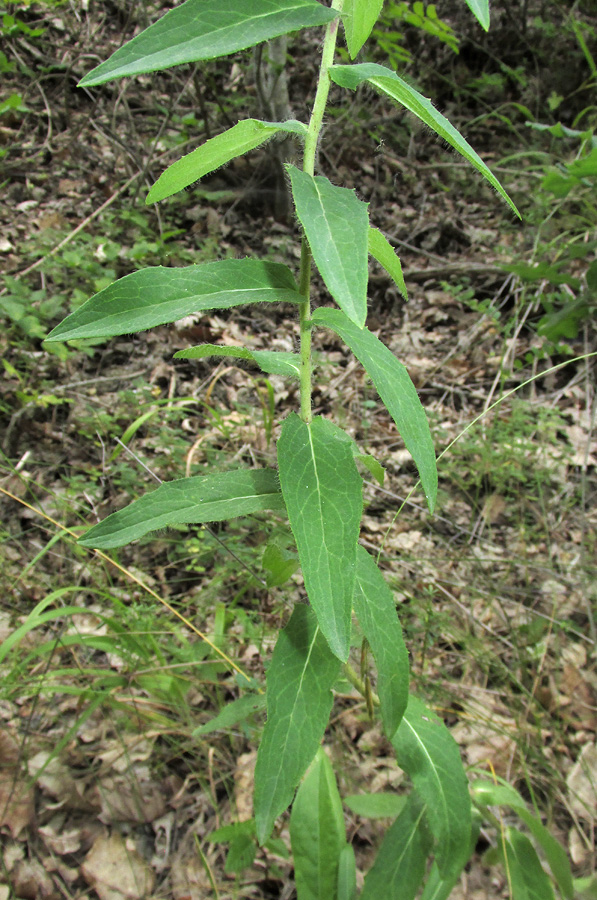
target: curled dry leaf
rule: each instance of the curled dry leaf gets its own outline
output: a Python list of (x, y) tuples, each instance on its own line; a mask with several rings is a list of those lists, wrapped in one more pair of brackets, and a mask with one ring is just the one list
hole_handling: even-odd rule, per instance
[(0, 829), (8, 829), (14, 839), (34, 820), (34, 803), (33, 792), (21, 775), (19, 746), (12, 736), (5, 730), (0, 730)]
[(97, 838), (83, 863), (81, 870), (86, 881), (96, 892), (101, 900), (143, 900), (151, 894), (154, 886), (154, 875), (150, 867), (134, 847), (130, 847), (119, 834), (101, 835)]
[(581, 819), (585, 821), (594, 821), (597, 817), (597, 745), (593, 742), (588, 742), (583, 748), (576, 763), (572, 767), (567, 777), (568, 801), (573, 812)]

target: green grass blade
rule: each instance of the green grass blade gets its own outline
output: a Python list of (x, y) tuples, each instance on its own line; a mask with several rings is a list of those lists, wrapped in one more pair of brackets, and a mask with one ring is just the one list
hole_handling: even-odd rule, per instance
[(383, 0), (346, 0), (343, 6), (342, 16), (347, 46), (351, 58), (353, 60), (369, 36), (380, 14), (383, 4)]
[(362, 482), (354, 461), (350, 440), (337, 426), (321, 417), (316, 417), (308, 425), (292, 412), (283, 423), (278, 446), (279, 478), (292, 530), (296, 541), (307, 593), (324, 636), (334, 654), (346, 662), (350, 648), (351, 613), (355, 582), (357, 542), (362, 511)]
[(391, 740), (398, 727), (408, 703), (409, 692), (409, 661), (392, 593), (375, 562), (363, 547), (359, 545), (357, 553), (357, 569), (354, 602), (355, 612), (375, 658), (378, 674), (377, 690), (379, 695), (382, 719), (386, 733)]
[(530, 812), (526, 803), (521, 795), (511, 785), (499, 784), (484, 780), (475, 782), (472, 787), (473, 797), (476, 802), (484, 806), (508, 806), (513, 809), (527, 826), (529, 830), (545, 854), (546, 859), (562, 893), (567, 900), (572, 900), (574, 894), (573, 879), (569, 860), (564, 849), (534, 814)]
[(223, 708), (214, 718), (194, 729), (191, 737), (197, 737), (207, 735), (219, 730), (224, 730), (246, 721), (249, 717), (265, 708), (266, 702), (265, 694), (248, 694), (228, 703)]
[(95, 68), (81, 80), (80, 86), (98, 85), (113, 79), (161, 70), (181, 64), (220, 57), (251, 47), (263, 41), (307, 27), (327, 24), (337, 13), (312, 0), (196, 0), (188, 1), (171, 10), (154, 24), (120, 48), (105, 62)]
[(418, 699), (411, 695), (407, 709), (401, 724), (392, 741), (396, 752), (399, 766), (405, 770), (411, 779), (416, 792), (425, 804), (426, 817), (435, 840), (435, 853), (437, 865), (441, 876), (446, 879), (458, 876), (470, 856), (471, 806), (466, 775), (462, 763), (458, 746), (441, 720)]
[(260, 844), (264, 843), (270, 835), (275, 820), (289, 805), (299, 782), (316, 753), (327, 724), (333, 701), (331, 688), (339, 672), (340, 662), (331, 652), (318, 626), (314, 612), (307, 605), (296, 605), (287, 626), (280, 633), (267, 674), (267, 719), (256, 763), (254, 804), (257, 833)]
[(239, 347), (231, 347), (209, 344), (203, 344), (180, 351), (174, 354), (174, 358), (187, 359), (199, 359), (209, 357), (227, 357), (243, 359), (256, 363), (262, 371), (268, 374), (274, 374), (296, 378), (300, 371), (300, 356), (294, 353), (279, 351), (262, 351)]
[(96, 549), (108, 549), (121, 546), (139, 538), (151, 531), (174, 525), (220, 521), (257, 512), (266, 509), (283, 509), (284, 505), (277, 481), (276, 471), (269, 469), (245, 469), (218, 474), (185, 478), (162, 484), (155, 490), (146, 494), (123, 509), (114, 513), (89, 530), (78, 542), (84, 546)]
[(341, 801), (332, 767), (324, 751), (320, 748), (297, 793), (293, 806), (290, 821), (290, 835), (294, 866), (296, 890), (299, 900), (332, 900), (336, 898), (340, 855), (347, 842)]
[(146, 199), (147, 204), (158, 202), (180, 191), (219, 167), (259, 146), (277, 133), (284, 132), (305, 136), (307, 129), (305, 125), (297, 121), (290, 121), (282, 123), (271, 123), (253, 119), (248, 119), (239, 122), (231, 128), (207, 141), (195, 150), (178, 160), (165, 170), (151, 188)]
[(437, 473), (434, 448), (426, 416), (415, 388), (406, 369), (383, 343), (367, 328), (359, 329), (339, 310), (328, 308), (320, 308), (313, 313), (312, 320), (314, 324), (330, 328), (340, 336), (359, 360), (366, 370), (394, 421), (418, 469), (430, 511), (434, 509), (437, 493)]
[(404, 279), (400, 260), (393, 248), (382, 233), (378, 229), (371, 227), (368, 234), (368, 251), (387, 272), (392, 278), (398, 287), (405, 300), (409, 300), (406, 285)]
[(150, 267), (127, 275), (92, 297), (54, 329), (45, 340), (50, 341), (64, 341), (87, 338), (104, 338), (141, 331), (177, 320), (189, 315), (210, 309), (221, 309), (258, 302), (288, 301), (297, 303), (302, 301), (292, 274), (285, 265), (246, 258), (222, 260), (182, 268)]
[(431, 843), (425, 823), (424, 809), (416, 798), (411, 796), (396, 820), (386, 833), (372, 868), (367, 874), (360, 900), (412, 900), (416, 895), (425, 874), (426, 862)]
[(353, 90), (365, 80), (377, 89), (405, 107), (456, 150), (482, 174), (508, 204), (516, 215), (521, 218), (520, 213), (498, 180), (474, 150), (451, 123), (433, 106), (431, 102), (388, 68), (372, 63), (351, 66), (337, 65), (330, 67), (330, 77), (339, 85)]
[(293, 197), (298, 218), (306, 235), (314, 261), (331, 295), (348, 317), (360, 328), (364, 325), (367, 314), (368, 249), (369, 220), (367, 204), (357, 199), (355, 191), (335, 186), (326, 177), (310, 175), (288, 164)]

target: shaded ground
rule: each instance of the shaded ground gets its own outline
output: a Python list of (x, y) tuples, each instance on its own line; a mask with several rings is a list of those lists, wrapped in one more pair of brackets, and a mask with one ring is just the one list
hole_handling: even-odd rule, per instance
[[(215, 828), (250, 817), (251, 782), (260, 714), (218, 731), (197, 733), (239, 691), (233, 671), (175, 615), (181, 614), (248, 673), (260, 680), (278, 629), (301, 592), (300, 575), (284, 587), (267, 589), (261, 560), (273, 527), (261, 519), (160, 535), (115, 554), (118, 567), (77, 547), (70, 534), (118, 508), (159, 479), (199, 473), (214, 465), (274, 462), (278, 421), (297, 403), (295, 386), (235, 365), (171, 361), (174, 350), (206, 340), (292, 350), (299, 332), (289, 309), (272, 318), (256, 307), (78, 349), (42, 347), (41, 338), (71, 307), (127, 272), (151, 264), (179, 265), (224, 256), (263, 255), (286, 262), (299, 258), (296, 226), (273, 218), (268, 159), (254, 153), (203, 182), (195, 191), (147, 210), (144, 192), (172, 158), (256, 108), (248, 56), (84, 92), (75, 83), (143, 20), (141, 7), (106, 3), (92, 12), (73, 4), (19, 13), (28, 28), (45, 27), (39, 37), (22, 30), (7, 35), (7, 83), (22, 102), (2, 117), (5, 209), (0, 245), (5, 271), (0, 399), (4, 461), (2, 467), (2, 665), (0, 811), (4, 861), (0, 890), (21, 897), (293, 897), (292, 869), (281, 844), (258, 852), (255, 863), (236, 874), (224, 870), (225, 845), (208, 841)], [(402, 441), (359, 366), (336, 339), (319, 335), (316, 411), (332, 416), (387, 468), (383, 488), (370, 479), (361, 541), (377, 553), (395, 593), (412, 661), (414, 688), (444, 716), (471, 767), (506, 778), (527, 797), (571, 855), (580, 876), (594, 869), (596, 688), (595, 663), (595, 493), (594, 382), (589, 362), (576, 362), (524, 384), (566, 356), (538, 353), (544, 343), (531, 326), (540, 318), (540, 285), (525, 286), (500, 265), (531, 259), (543, 210), (535, 194), (542, 172), (526, 156), (551, 150), (516, 117), (483, 118), (499, 102), (471, 82), (488, 74), (487, 59), (508, 47), (509, 66), (524, 58), (507, 13), (498, 10), (492, 46), (464, 37), (459, 58), (407, 28), (407, 45), (420, 60), (429, 90), (456, 124), (478, 120), (465, 134), (505, 183), (528, 223), (521, 228), (488, 188), (426, 134), (374, 95), (337, 95), (321, 148), (321, 170), (371, 203), (371, 221), (385, 232), (400, 252), (410, 295), (407, 305), (381, 271), (372, 269), (369, 324), (408, 367), (427, 409), (440, 453), (481, 413), (486, 413), (441, 459), (438, 514), (428, 516)], [(341, 795), (399, 787), (402, 778), (384, 737), (348, 683), (340, 689), (326, 744), (338, 767)], [(496, 832), (484, 828), (474, 862), (453, 896), (479, 899), (509, 895), (502, 869), (490, 866)], [(304, 119), (312, 91), (318, 35), (293, 48), (292, 104), (295, 117)], [(557, 65), (537, 84), (502, 83), (500, 103), (527, 103), (535, 115), (559, 84)], [(360, 870), (367, 871), (386, 824), (348, 816)], [(593, 349), (594, 334), (589, 320), (568, 345), (578, 355)], [(291, 539), (280, 521), (272, 536), (285, 549)], [(315, 302), (328, 302), (318, 284)]]

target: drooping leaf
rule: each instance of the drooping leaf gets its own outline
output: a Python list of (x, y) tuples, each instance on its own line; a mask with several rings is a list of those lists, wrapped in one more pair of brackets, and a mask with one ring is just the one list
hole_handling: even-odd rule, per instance
[(264, 843), (270, 835), (275, 820), (289, 805), (299, 782), (316, 753), (328, 721), (333, 699), (331, 689), (339, 671), (340, 662), (331, 652), (319, 628), (315, 614), (308, 606), (300, 604), (295, 607), (287, 625), (280, 633), (267, 674), (267, 719), (256, 762), (254, 804), (257, 834), (260, 844)]
[(451, 123), (434, 107), (430, 101), (388, 68), (372, 63), (355, 65), (335, 65), (330, 67), (329, 73), (332, 80), (342, 86), (353, 90), (364, 81), (369, 82), (372, 86), (401, 104), (447, 142), (478, 170), (504, 199), (519, 218), (522, 218), (515, 205), (497, 179), (474, 150)]
[(354, 813), (364, 818), (396, 818), (402, 810), (407, 800), (407, 795), (387, 792), (373, 793), (344, 796), (344, 804)]
[(377, 690), (379, 695), (383, 723), (387, 735), (391, 739), (399, 725), (408, 703), (409, 691), (409, 661), (392, 593), (375, 562), (363, 547), (359, 546), (357, 552), (357, 569), (354, 602), (355, 612), (374, 656), (378, 674)]
[(165, 170), (151, 188), (146, 199), (147, 204), (158, 202), (178, 192), (219, 167), (257, 147), (279, 132), (293, 133), (304, 137), (307, 131), (306, 125), (297, 121), (289, 121), (282, 123), (271, 123), (253, 119), (248, 119), (239, 122), (234, 126), (213, 138), (209, 139), (195, 150), (179, 159)]
[(465, 0), (468, 6), (485, 31), (489, 30), (490, 21), (489, 0)]
[(392, 740), (399, 766), (407, 772), (417, 793), (425, 805), (425, 814), (435, 841), (435, 857), (440, 874), (444, 878), (457, 877), (469, 858), (471, 827), (471, 806), (466, 775), (462, 763), (458, 746), (441, 720), (417, 698), (411, 695), (408, 706), (399, 728)]
[(354, 454), (355, 458), (365, 466), (381, 487), (383, 487), (385, 478), (385, 468), (370, 454), (364, 454), (359, 452)]
[(400, 260), (391, 245), (382, 233), (378, 229), (371, 227), (368, 234), (368, 249), (370, 254), (379, 262), (392, 278), (398, 287), (405, 300), (408, 300), (407, 288), (405, 283)]
[(431, 845), (422, 805), (415, 796), (410, 796), (401, 813), (386, 833), (374, 863), (366, 877), (360, 900), (412, 900), (416, 895), (425, 874), (427, 856)]
[(339, 310), (328, 308), (319, 308), (313, 313), (312, 320), (314, 324), (330, 328), (336, 332), (349, 347), (365, 368), (396, 425), (408, 450), (417, 466), (430, 511), (434, 509), (437, 492), (437, 473), (434, 448), (426, 416), (415, 388), (406, 369), (383, 343), (367, 328), (359, 329)]
[(571, 900), (574, 894), (573, 879), (569, 859), (564, 849), (548, 830), (530, 810), (519, 792), (509, 785), (482, 780), (475, 782), (472, 786), (473, 797), (477, 803), (486, 806), (508, 806), (513, 809), (527, 826), (529, 830), (545, 854), (546, 859), (562, 893), (567, 900)]
[[(462, 873), (453, 873), (447, 877), (443, 877), (440, 873), (435, 860), (432, 864), (421, 895), (420, 900), (448, 900), (452, 896), (452, 892), (455, 886), (460, 879)], [(477, 810), (473, 809), (473, 817), (471, 835), (469, 845), (469, 857), (473, 857), (478, 840), (481, 828), (482, 820), (480, 815)]]
[(288, 164), (292, 191), (297, 215), (307, 237), (315, 263), (331, 295), (348, 317), (360, 328), (364, 325), (367, 313), (367, 289), (368, 271), (367, 264), (369, 221), (367, 204), (357, 198), (354, 191), (335, 186), (324, 176), (312, 176)]
[(81, 86), (98, 85), (115, 78), (162, 70), (176, 65), (224, 56), (253, 46), (263, 41), (307, 27), (326, 24), (337, 14), (314, 0), (188, 0), (181, 5), (173, 9), (114, 53), (108, 60), (95, 68), (80, 81)]
[(357, 471), (348, 437), (337, 426), (321, 417), (315, 417), (310, 424), (304, 423), (294, 412), (284, 420), (278, 446), (279, 478), (292, 530), (296, 540), (306, 590), (324, 636), (334, 654), (346, 662), (350, 647), (351, 611), (354, 591), (357, 545), (362, 507), (362, 481)]
[(265, 708), (266, 702), (265, 694), (251, 694), (244, 695), (226, 704), (215, 717), (194, 729), (191, 736), (196, 737), (210, 734), (215, 731), (229, 729), (242, 722), (246, 721), (249, 717)]
[(127, 275), (92, 297), (51, 331), (45, 341), (64, 341), (87, 338), (104, 338), (141, 331), (160, 325), (176, 321), (188, 315), (210, 309), (221, 309), (246, 304), (267, 301), (301, 302), (304, 298), (299, 294), (292, 272), (285, 265), (246, 258), (221, 260), (182, 268), (150, 267)]
[(174, 525), (222, 521), (268, 509), (284, 509), (284, 504), (275, 471), (270, 469), (244, 469), (213, 475), (198, 476), (180, 479), (160, 485), (157, 489), (146, 494), (123, 509), (112, 514), (89, 530), (79, 541), (83, 546), (99, 549), (108, 549), (121, 546), (139, 538), (151, 531)]
[(270, 541), (267, 546), (263, 554), (262, 561), (263, 568), (266, 569), (266, 582), (268, 587), (273, 587), (280, 586), (286, 583), (289, 579), (297, 570), (300, 564), (296, 554), (286, 550), (274, 541)]
[(338, 900), (354, 900), (357, 888), (356, 879), (356, 862), (354, 850), (352, 844), (345, 844), (340, 853), (338, 867), (338, 885), (337, 896)]
[(290, 835), (298, 900), (321, 900), (325, 898), (336, 900), (340, 854), (346, 843), (345, 829), (341, 801), (332, 767), (324, 751), (320, 747), (297, 793), (290, 818)]
[(342, 16), (348, 50), (351, 58), (353, 60), (369, 36), (380, 14), (383, 4), (383, 0), (348, 0), (344, 3)]
[(293, 377), (299, 377), (300, 361), (300, 356), (289, 352), (277, 351), (262, 351), (239, 347), (232, 347), (210, 344), (203, 344), (193, 347), (184, 349), (174, 354), (174, 358), (185, 359), (199, 359), (209, 357), (228, 357), (249, 360), (257, 364), (262, 371), (268, 374), (275, 374)]
[(555, 900), (552, 885), (549, 878), (543, 869), (536, 852), (528, 837), (512, 827), (508, 827), (498, 842), (498, 849), (506, 869), (512, 900)]

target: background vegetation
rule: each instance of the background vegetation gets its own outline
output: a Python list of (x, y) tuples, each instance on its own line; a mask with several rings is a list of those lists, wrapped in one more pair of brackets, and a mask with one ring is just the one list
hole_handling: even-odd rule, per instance
[[(3, 378), (0, 384), (2, 526), (0, 801), (3, 881), (18, 897), (53, 896), (268, 897), (292, 897), (286, 835), (256, 856), (253, 836), (236, 823), (250, 818), (251, 775), (262, 711), (244, 707), (234, 722), (215, 718), (239, 684), (194, 627), (256, 677), (261, 676), (273, 636), (302, 590), (289, 533), (266, 534), (258, 519), (165, 533), (102, 559), (76, 546), (74, 536), (160, 478), (194, 473), (231, 460), (273, 462), (276, 419), (293, 400), (282, 381), (224, 362), (215, 375), (203, 361), (171, 363), (172, 351), (206, 339), (245, 345), (259, 331), (258, 349), (293, 350), (294, 319), (273, 323), (254, 307), (107, 343), (43, 346), (43, 336), (60, 318), (117, 277), (148, 264), (172, 265), (267, 251), (275, 261), (296, 244), (297, 225), (286, 217), (275, 168), (265, 153), (230, 166), (159, 207), (144, 207), (146, 188), (182, 146), (192, 147), (259, 108), (259, 57), (246, 55), (86, 91), (75, 88), (83, 74), (164, 9), (166, 4), (58, 2), (1, 4), (0, 144), (4, 206), (0, 243), (5, 278), (0, 300)], [(419, 496), (404, 500), (417, 479), (385, 410), (330, 337), (325, 347), (343, 371), (319, 369), (319, 412), (329, 412), (386, 466), (385, 485), (369, 484), (363, 543), (380, 556), (399, 603), (417, 688), (449, 723), (470, 767), (509, 779), (567, 848), (592, 897), (596, 775), (594, 367), (586, 354), (595, 350), (597, 211), (596, 10), (589, 4), (495, 2), (488, 36), (458, 4), (387, 3), (384, 23), (363, 58), (392, 65), (432, 96), (492, 167), (524, 214), (522, 227), (481, 181), (399, 111), (374, 94), (337, 95), (334, 125), (320, 147), (328, 170), (384, 212), (379, 224), (400, 252), (411, 297), (406, 305), (381, 271), (375, 275), (371, 323), (410, 370), (430, 416), (440, 460), (441, 501), (432, 519)], [(326, 746), (344, 774), (341, 794), (399, 788), (401, 778), (381, 732), (347, 683)], [(475, 864), (454, 897), (508, 897), (507, 879), (493, 865), (499, 845), (500, 824), (481, 835)], [(290, 106), (300, 119), (311, 91), (318, 34), (289, 48)], [(385, 823), (346, 807), (360, 867), (365, 869)]]

